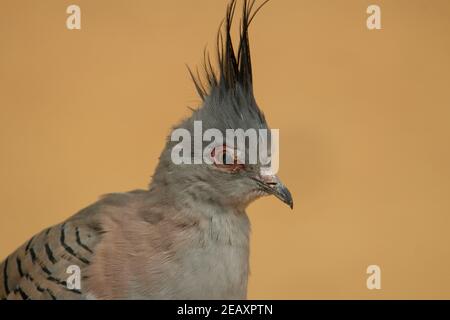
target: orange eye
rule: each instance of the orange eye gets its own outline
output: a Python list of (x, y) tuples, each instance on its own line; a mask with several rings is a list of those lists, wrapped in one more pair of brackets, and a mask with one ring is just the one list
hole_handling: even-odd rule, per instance
[(238, 163), (236, 154), (235, 150), (229, 148), (225, 145), (223, 146), (214, 148), (211, 152), (211, 157), (213, 160), (214, 164), (216, 167), (232, 171), (236, 171), (241, 168), (243, 167), (243, 165)]

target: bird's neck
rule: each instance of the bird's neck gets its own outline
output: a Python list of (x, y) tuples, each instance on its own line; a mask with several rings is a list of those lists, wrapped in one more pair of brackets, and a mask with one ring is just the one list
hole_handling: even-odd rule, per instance
[(203, 187), (193, 184), (183, 184), (183, 182), (176, 183), (159, 175), (155, 180), (155, 176), (150, 186), (150, 192), (156, 196), (163, 205), (169, 205), (176, 211), (180, 218), (198, 222), (204, 236), (226, 244), (235, 244), (239, 246), (248, 246), (250, 229), (250, 223), (244, 208), (225, 205), (218, 203), (207, 197), (209, 190), (198, 190)]

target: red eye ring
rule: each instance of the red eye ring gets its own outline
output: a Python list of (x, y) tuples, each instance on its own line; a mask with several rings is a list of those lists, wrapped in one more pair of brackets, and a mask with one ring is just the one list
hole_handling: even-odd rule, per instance
[[(212, 149), (211, 153), (211, 157), (215, 166), (220, 169), (222, 169), (228, 171), (234, 172), (238, 171), (244, 167), (244, 165), (238, 163), (236, 152), (235, 150), (231, 151), (231, 149), (226, 145), (221, 146), (223, 147), (217, 147)], [(233, 159), (233, 163), (228, 163), (232, 161), (227, 161), (226, 156), (227, 155), (231, 155), (232, 159)], [(217, 157), (221, 152), (223, 158), (219, 161)]]

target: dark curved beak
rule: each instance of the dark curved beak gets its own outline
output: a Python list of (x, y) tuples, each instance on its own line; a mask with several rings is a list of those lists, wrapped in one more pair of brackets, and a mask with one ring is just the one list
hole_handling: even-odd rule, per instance
[(293, 200), (291, 194), (289, 190), (281, 181), (276, 175), (269, 175), (261, 178), (261, 180), (256, 180), (262, 189), (269, 194), (272, 194), (285, 203), (290, 206), (291, 209), (293, 209)]
[(274, 195), (279, 199), (285, 203), (290, 206), (291, 209), (293, 209), (293, 200), (290, 192), (288, 188), (279, 180), (278, 183), (273, 186), (273, 195)]

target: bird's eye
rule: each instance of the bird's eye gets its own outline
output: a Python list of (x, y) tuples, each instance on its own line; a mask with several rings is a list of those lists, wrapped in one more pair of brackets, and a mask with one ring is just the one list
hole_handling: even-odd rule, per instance
[(224, 147), (217, 147), (213, 149), (211, 155), (215, 164), (222, 165), (231, 165), (235, 163), (236, 162), (235, 157), (233, 150), (229, 150), (231, 149), (226, 146), (222, 146)]
[(238, 163), (236, 151), (224, 145), (225, 146), (214, 148), (211, 152), (211, 156), (213, 160), (214, 165), (219, 168), (228, 170), (232, 171), (236, 171), (242, 168), (244, 166)]

